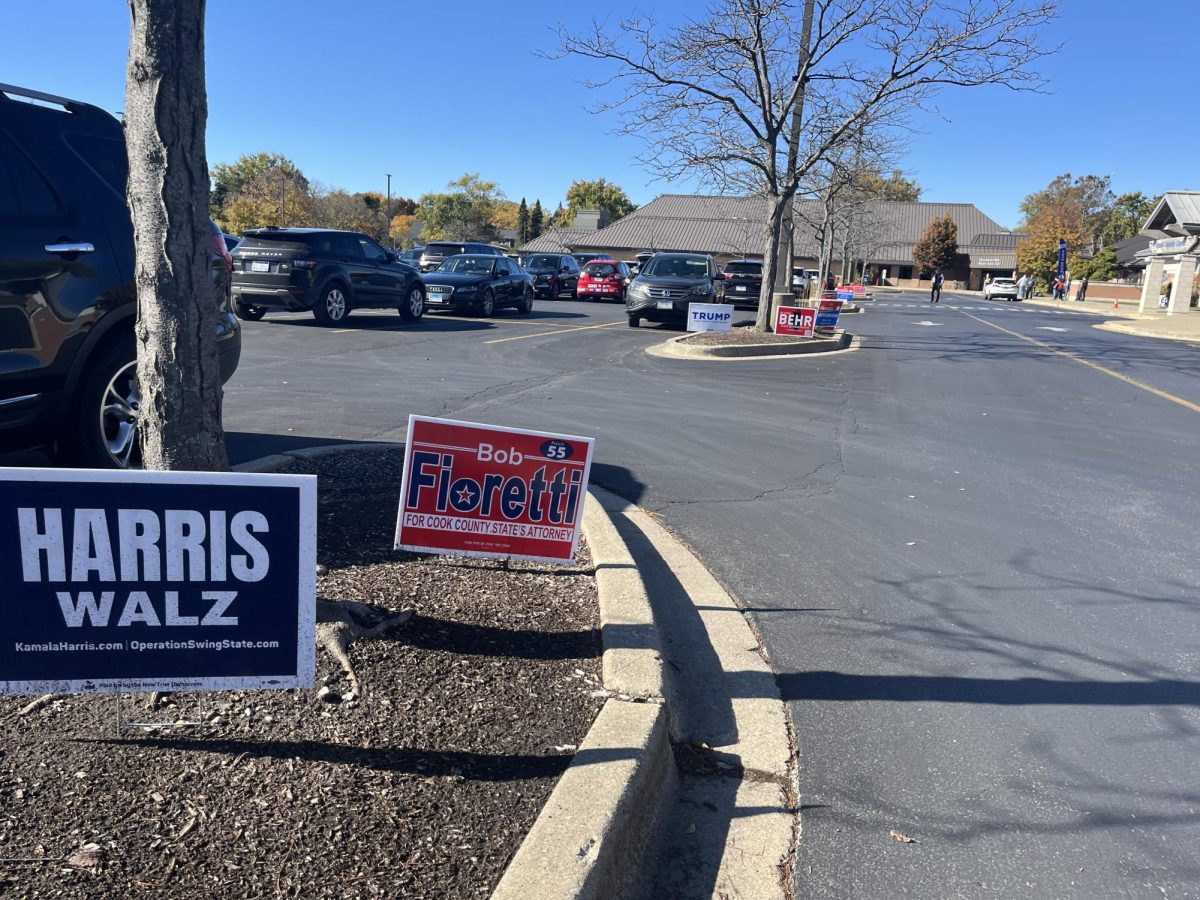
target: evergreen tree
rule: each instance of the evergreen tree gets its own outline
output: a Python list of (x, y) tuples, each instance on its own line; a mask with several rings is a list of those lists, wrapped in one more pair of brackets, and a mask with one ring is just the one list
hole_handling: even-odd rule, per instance
[(536, 200), (530, 216), (529, 230), (530, 234), (530, 240), (534, 239), (542, 234), (544, 227), (544, 213), (539, 199)]
[(517, 226), (518, 238), (518, 246), (522, 245), (530, 239), (530, 214), (524, 197), (522, 197), (518, 211), (518, 222)]

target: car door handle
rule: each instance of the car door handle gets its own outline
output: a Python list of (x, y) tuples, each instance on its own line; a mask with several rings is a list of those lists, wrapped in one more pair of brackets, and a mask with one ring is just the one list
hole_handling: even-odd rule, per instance
[(84, 242), (77, 243), (54, 243), (45, 245), (45, 251), (54, 254), (66, 254), (93, 253), (95, 249), (93, 244)]

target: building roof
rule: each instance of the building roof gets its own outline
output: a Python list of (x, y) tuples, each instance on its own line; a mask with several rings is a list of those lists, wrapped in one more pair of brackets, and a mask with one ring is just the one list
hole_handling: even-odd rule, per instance
[(1145, 223), (1142, 230), (1162, 229), (1165, 225), (1175, 223), (1200, 229), (1200, 191), (1166, 191)]
[(1138, 234), (1117, 243), (1113, 245), (1117, 264), (1121, 268), (1144, 266), (1144, 261), (1139, 259), (1139, 254), (1149, 249), (1150, 243), (1157, 235), (1145, 234)]
[[(567, 249), (589, 249), (631, 252), (645, 248), (740, 256), (762, 256), (768, 203), (762, 197), (665, 194), (603, 229), (591, 232), (558, 232), (552, 237)], [(971, 204), (872, 201), (866, 203), (858, 231), (870, 231), (871, 240), (858, 236), (872, 262), (912, 264), (912, 246), (922, 237), (931, 219), (949, 214), (958, 228), (961, 252), (980, 234), (1001, 235), (1004, 229)], [(823, 216), (821, 201), (802, 199), (795, 202), (795, 256), (815, 258), (819, 255), (818, 228)], [(521, 247), (522, 251), (558, 250), (542, 241), (545, 235)]]
[(968, 246), (973, 249), (985, 249), (1014, 252), (1019, 242), (1027, 236), (1022, 233), (1006, 232), (998, 233), (982, 233), (975, 236)]
[(577, 245), (580, 238), (593, 234), (592, 230), (570, 229), (564, 229), (552, 227), (538, 237), (517, 248), (523, 253), (545, 252), (552, 253), (569, 253)]

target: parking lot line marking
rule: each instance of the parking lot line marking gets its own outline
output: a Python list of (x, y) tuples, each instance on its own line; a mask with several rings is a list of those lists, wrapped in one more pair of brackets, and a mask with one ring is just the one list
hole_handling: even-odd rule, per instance
[(486, 344), (494, 344), (542, 336), (546, 336), (563, 333), (564, 330), (575, 331), (590, 330), (611, 327), (625, 323), (621, 322), (612, 322), (598, 325), (584, 326), (561, 326), (559, 331), (540, 332), (532, 334), (526, 334), (503, 338), (489, 340), (484, 342)]
[(1074, 361), (1166, 400), (1182, 406), (1194, 412), (1200, 413), (1200, 405), (1192, 402), (1163, 390), (1065, 350), (1062, 350), (1044, 342), (997, 325), (966, 312), (961, 312), (961, 314), (1005, 333)]
[(344, 329), (335, 329), (330, 333), (348, 333), (353, 331), (357, 331), (359, 329), (351, 329), (348, 328)]

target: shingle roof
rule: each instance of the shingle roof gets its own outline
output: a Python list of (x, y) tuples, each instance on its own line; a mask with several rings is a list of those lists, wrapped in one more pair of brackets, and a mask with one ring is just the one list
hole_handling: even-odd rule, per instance
[(1021, 233), (1007, 232), (999, 233), (982, 233), (975, 236), (968, 246), (973, 250), (1015, 251), (1019, 242), (1027, 236)]
[[(763, 233), (767, 212), (766, 200), (759, 197), (713, 196), (664, 194), (604, 229), (592, 232), (559, 233), (557, 240), (576, 248), (633, 252), (642, 249), (690, 251), (717, 254), (761, 256), (764, 242)], [(866, 204), (864, 215), (873, 236), (870, 258), (877, 262), (912, 263), (912, 248), (933, 218), (949, 214), (957, 226), (962, 252), (979, 234), (1001, 235), (1001, 227), (971, 204), (873, 201)], [(819, 254), (815, 224), (822, 218), (820, 200), (797, 200), (795, 220), (796, 256), (814, 258)], [(540, 238), (522, 247), (522, 251), (557, 250), (559, 246), (545, 246)]]
[(570, 252), (577, 244), (580, 238), (597, 233), (589, 230), (552, 228), (518, 248), (523, 253), (543, 252), (556, 253)]

